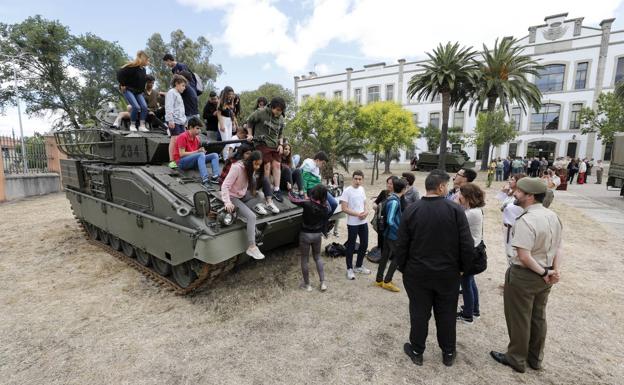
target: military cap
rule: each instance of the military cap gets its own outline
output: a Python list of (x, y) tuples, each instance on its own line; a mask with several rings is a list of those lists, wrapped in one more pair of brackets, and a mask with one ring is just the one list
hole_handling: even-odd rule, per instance
[(546, 193), (547, 189), (547, 184), (543, 179), (535, 177), (526, 177), (521, 179), (517, 183), (517, 188), (526, 193), (531, 194), (541, 194)]

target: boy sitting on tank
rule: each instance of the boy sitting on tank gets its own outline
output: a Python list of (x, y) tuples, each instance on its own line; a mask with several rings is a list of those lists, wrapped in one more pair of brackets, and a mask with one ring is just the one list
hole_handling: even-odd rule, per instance
[[(210, 183), (218, 183), (220, 171), (218, 154), (214, 153), (206, 154), (205, 150), (201, 145), (199, 138), (200, 131), (202, 126), (201, 119), (194, 117), (188, 120), (187, 130), (176, 138), (176, 144), (174, 150), (174, 160), (180, 170), (198, 169), (202, 180), (202, 184), (206, 185)], [(206, 166), (206, 162), (210, 162), (212, 167), (212, 176), (209, 177)]]

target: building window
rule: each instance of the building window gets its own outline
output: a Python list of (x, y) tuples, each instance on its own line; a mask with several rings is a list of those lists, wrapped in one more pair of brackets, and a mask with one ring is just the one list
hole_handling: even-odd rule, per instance
[(573, 103), (571, 107), (570, 125), (570, 129), (579, 129), (580, 127), (580, 112), (584, 104), (580, 103)]
[(360, 104), (362, 103), (362, 91), (360, 88), (356, 88), (355, 90), (354, 88), (354, 99), (355, 103), (359, 105)]
[(616, 69), (615, 82), (616, 84), (621, 81), (624, 80), (624, 57), (619, 57), (617, 63)]
[(587, 76), (588, 64), (587, 62), (581, 62), (583, 63), (578, 63), (575, 78), (575, 89), (585, 89), (586, 87), (586, 80)]
[(393, 101), (394, 99), (394, 85), (392, 84), (388, 84), (390, 85), (386, 85), (386, 96), (385, 100), (388, 101)]
[(342, 91), (340, 90), (338, 91), (334, 91), (334, 93), (333, 94), (335, 99), (342, 99)]
[(543, 69), (539, 70), (539, 74), (536, 79), (536, 85), (541, 92), (545, 92), (562, 91), (563, 87), (565, 70), (565, 65), (557, 64), (552, 65), (546, 65)]
[(413, 113), (412, 118), (413, 121), (416, 126), (419, 126), (419, 117), (418, 113)]
[(455, 128), (460, 129), (458, 130), (463, 131), (464, 127), (464, 112), (462, 111), (455, 111), (453, 115), (453, 123), (452, 127)]
[(367, 103), (369, 103), (376, 102), (380, 100), (380, 87), (378, 86), (372, 86), (367, 88)]
[(518, 144), (516, 143), (509, 143), (508, 153), (508, 157), (513, 158), (515, 158), (517, 155), (517, 148)]
[(458, 153), (462, 150), (462, 145), (460, 143), (456, 143), (451, 145), (451, 152)]
[(440, 113), (438, 112), (432, 112), (434, 113), (430, 113), (429, 120), (429, 124), (435, 127), (440, 128)]
[(326, 96), (325, 92), (318, 92), (317, 95), (317, 97), (322, 98), (324, 99)]
[(531, 117), (530, 130), (557, 130), (559, 125), (560, 105), (556, 104), (549, 103), (543, 104), (539, 111), (535, 110)]
[(514, 124), (515, 129), (516, 131), (520, 131), (521, 121), (521, 113), (522, 111), (520, 107), (514, 107), (513, 106), (512, 111), (511, 119)]

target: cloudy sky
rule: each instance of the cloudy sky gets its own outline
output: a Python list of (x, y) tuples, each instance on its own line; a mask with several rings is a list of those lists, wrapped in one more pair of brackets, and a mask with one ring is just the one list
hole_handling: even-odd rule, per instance
[[(80, 2), (65, 0), (0, 0), (0, 22), (17, 23), (37, 13), (48, 19), (56, 19), (68, 26), (75, 35), (90, 32), (108, 40), (116, 41), (131, 55), (144, 47), (148, 37), (157, 31), (166, 38), (171, 31), (179, 28), (193, 38), (203, 35), (211, 41), (214, 47), (213, 62), (222, 65), (225, 72), (216, 82), (218, 88), (230, 85), (237, 91), (252, 89), (267, 81), (293, 88), (293, 76), (313, 71), (322, 74), (344, 71), (346, 67), (360, 68), (366, 64), (380, 61), (393, 62), (401, 58), (412, 60), (421, 58), (440, 42), (456, 41), (479, 48), (483, 43), (492, 44), (495, 38), (510, 35), (519, 37), (527, 35), (528, 26), (541, 24), (547, 15), (567, 12), (569, 18), (584, 17), (584, 24), (596, 27), (601, 20), (616, 17), (614, 29), (624, 29), (624, 0), (604, 0), (589, 2), (585, 0), (529, 0), (510, 2), (495, 0), (454, 1), (376, 0), (185, 0), (120, 1), (115, 0)], [(0, 120), (0, 134), (6, 134), (19, 127), (16, 110), (11, 108)], [(28, 134), (47, 131), (46, 121), (24, 116), (24, 132)]]

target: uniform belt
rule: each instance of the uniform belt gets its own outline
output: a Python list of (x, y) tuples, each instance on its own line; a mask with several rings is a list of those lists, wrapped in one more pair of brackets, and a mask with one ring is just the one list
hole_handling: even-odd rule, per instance
[[(517, 268), (519, 269), (530, 270), (530, 269), (522, 265), (515, 264), (511, 264), (511, 267)], [(553, 267), (551, 266), (546, 266), (548, 267), (544, 267), (544, 268), (549, 270), (553, 270)]]
[(510, 241), (510, 236), (512, 227), (513, 226), (509, 224), (505, 224), (503, 225), (507, 228), (506, 239), (506, 240), (507, 245)]

